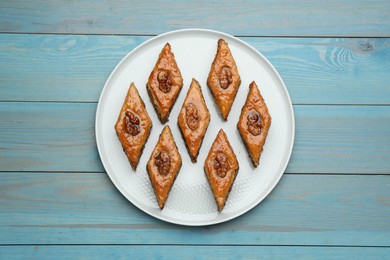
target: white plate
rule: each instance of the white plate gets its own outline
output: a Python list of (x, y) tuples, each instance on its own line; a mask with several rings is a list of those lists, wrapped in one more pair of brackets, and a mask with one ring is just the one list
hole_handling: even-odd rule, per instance
[[(99, 153), (103, 164), (111, 180), (122, 194), (133, 204), (150, 215), (165, 221), (178, 224), (197, 226), (221, 223), (239, 216), (253, 208), (267, 196), (279, 181), (289, 161), (294, 141), (294, 114), (288, 92), (282, 80), (270, 62), (255, 49), (237, 38), (220, 32), (198, 29), (186, 29), (162, 34), (145, 42), (126, 55), (109, 77), (100, 96), (96, 117), (96, 136)], [(159, 121), (146, 90), (146, 83), (161, 50), (166, 42), (170, 43), (184, 80), (183, 88), (174, 106), (168, 122), (172, 131), (183, 161), (181, 170), (173, 186), (164, 209), (159, 210), (146, 170), (146, 164), (162, 130), (163, 126)], [(131, 82), (134, 82), (145, 104), (153, 123), (153, 127), (136, 172), (132, 170), (114, 130), (116, 120)], [(253, 168), (236, 127), (237, 122), (248, 92), (248, 85), (255, 80), (267, 104), (272, 118), (272, 122), (260, 161), (260, 167)], [(224, 129), (239, 161), (240, 169), (223, 212), (218, 213), (215, 201), (203, 170), (203, 163), (220, 127)], [(208, 74), (217, 49), (217, 41), (221, 37), (228, 43), (236, 62), (242, 82), (227, 122), (222, 120), (206, 83)], [(211, 115), (211, 120), (196, 164), (192, 163), (186, 149), (177, 124), (177, 117), (192, 79), (197, 79), (201, 85), (205, 99)]]

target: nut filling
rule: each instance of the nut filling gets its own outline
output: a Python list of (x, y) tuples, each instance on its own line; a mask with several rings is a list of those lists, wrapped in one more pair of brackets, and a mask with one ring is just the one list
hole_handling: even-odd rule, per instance
[(158, 155), (155, 156), (154, 161), (155, 166), (159, 167), (158, 168), (159, 173), (164, 176), (168, 175), (169, 172), (171, 167), (171, 159), (170, 155), (166, 152), (165, 151), (161, 151)]
[(213, 167), (219, 177), (224, 178), (226, 175), (229, 169), (228, 157), (222, 152), (218, 152), (215, 158), (214, 164)]
[(247, 118), (247, 122), (248, 130), (252, 135), (256, 136), (260, 135), (262, 130), (264, 126), (264, 124), (258, 112), (254, 110), (251, 110), (248, 114)]
[(192, 103), (188, 103), (186, 107), (186, 122), (189, 128), (193, 131), (195, 131), (199, 126), (199, 119), (198, 110), (196, 106)]
[(221, 71), (219, 77), (219, 81), (221, 88), (226, 89), (230, 86), (233, 81), (232, 76), (232, 72), (230, 67), (224, 66)]
[(159, 88), (163, 93), (167, 93), (170, 92), (172, 83), (172, 80), (170, 75), (168, 71), (163, 70), (159, 72), (157, 76), (157, 79), (159, 83)]
[(140, 122), (139, 118), (135, 116), (133, 112), (127, 111), (125, 115), (125, 118), (126, 132), (131, 135), (134, 136), (138, 135), (140, 132)]

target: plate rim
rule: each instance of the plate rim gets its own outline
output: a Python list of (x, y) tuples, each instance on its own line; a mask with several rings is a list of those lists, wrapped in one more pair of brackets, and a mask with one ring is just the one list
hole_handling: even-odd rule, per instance
[[(111, 72), (102, 89), (99, 97), (95, 115), (95, 134), (96, 144), (100, 160), (105, 170), (111, 181), (119, 192), (133, 205), (140, 210), (148, 215), (165, 222), (185, 226), (206, 226), (224, 223), (243, 215), (250, 211), (262, 202), (274, 189), (284, 174), (290, 160), (295, 140), (295, 114), (290, 95), (286, 86), (283, 80), (276, 69), (266, 57), (256, 49), (244, 41), (232, 35), (212, 29), (192, 28), (187, 28), (185, 29), (173, 30), (155, 36), (143, 42), (127, 53), (118, 63)], [(171, 35), (186, 33), (192, 33), (207, 33), (216, 35), (237, 41), (253, 51), (259, 55), (272, 71), (282, 85), (285, 96), (286, 94), (287, 107), (291, 112), (289, 118), (291, 121), (291, 139), (289, 140), (287, 157), (283, 165), (281, 165), (281, 170), (276, 177), (275, 181), (271, 182), (268, 190), (264, 194), (263, 196), (260, 196), (237, 214), (233, 214), (227, 218), (209, 220), (198, 222), (193, 222), (185, 220), (172, 220), (171, 217), (149, 212), (133, 201), (126, 195), (126, 193), (121, 186), (117, 184), (112, 175), (107, 169), (109, 168), (102, 156), (103, 138), (98, 132), (98, 126), (100, 122), (99, 112), (102, 110), (103, 104), (103, 100), (107, 91), (109, 83), (117, 72), (116, 72), (131, 55), (152, 42)]]

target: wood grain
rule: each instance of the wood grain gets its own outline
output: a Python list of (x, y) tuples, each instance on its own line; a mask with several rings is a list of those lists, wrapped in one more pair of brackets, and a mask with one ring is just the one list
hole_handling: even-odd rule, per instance
[(0, 252), (0, 257), (11, 260), (25, 258), (28, 254), (29, 258), (45, 260), (47, 259), (123, 259), (199, 259), (199, 255), (203, 259), (282, 259), (324, 259), (328, 260), (337, 259), (352, 259), (356, 260), (377, 259), (385, 259), (390, 253), (390, 248), (386, 247), (376, 248), (364, 247), (360, 248), (354, 247), (328, 247), (274, 246), (242, 246), (238, 247), (224, 246), (160, 246), (162, 245), (146, 246), (141, 245), (133, 246), (114, 246), (110, 245), (88, 246), (77, 245), (67, 246), (44, 246), (34, 245), (32, 246), (2, 246)]
[(45, 0), (27, 1), (13, 1), (8, 0), (0, 2), (0, 32), (37, 33), (106, 34), (157, 34), (167, 31), (183, 28), (211, 28), (235, 35), (260, 36), (371, 36), (390, 36), (389, 1), (381, 0), (370, 1), (354, 0), (346, 0), (341, 2), (336, 0), (322, 1), (285, 1), (281, 0), (271, 1), (242, 1), (238, 0), (221, 2), (216, 0), (208, 1), (153, 1), (126, 1), (122, 0), (113, 2), (105, 1), (55, 1), (48, 4)]
[(55, 171), (59, 170), (78, 171), (103, 170), (96, 147), (94, 123), (96, 104), (70, 103), (30, 103), (19, 102), (15, 103), (0, 103), (0, 158), (2, 171), (49, 170)]
[[(105, 83), (112, 70), (125, 55), (150, 37), (132, 36), (41, 35), (20, 35), (0, 34), (0, 100), (5, 101), (76, 101), (96, 102)], [(246, 42), (253, 46), (268, 58), (281, 75), (289, 91), (294, 104), (390, 104), (390, 39), (356, 39), (338, 38), (334, 39), (316, 38), (301, 39), (293, 38), (241, 38)]]
[(324, 175), (285, 175), (272, 193), (258, 206), (244, 215), (232, 221), (218, 225), (196, 228), (179, 226), (165, 223), (147, 215), (129, 203), (116, 189), (105, 173), (7, 173), (0, 173), (0, 244), (7, 244), (160, 244), (169, 245), (173, 244), (188, 245), (299, 245), (390, 246), (390, 212), (389, 208), (390, 194), (390, 176)]
[[(25, 102), (0, 102), (0, 158), (2, 171), (104, 171), (96, 148), (94, 122), (96, 103), (47, 103)], [(294, 105), (296, 124), (296, 138), (291, 160), (287, 169), (288, 173), (315, 173), (390, 174), (390, 106), (336, 106)]]
[(354, 174), (363, 173), (371, 174), (375, 173), (390, 174), (390, 106), (300, 106), (296, 105), (294, 108), (296, 123), (296, 137), (293, 152), (288, 167), (287, 172), (312, 173), (310, 172), (327, 173), (350, 173)]

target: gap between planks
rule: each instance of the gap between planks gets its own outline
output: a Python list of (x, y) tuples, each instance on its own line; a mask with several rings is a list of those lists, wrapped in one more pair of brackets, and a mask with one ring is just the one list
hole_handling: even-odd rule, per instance
[[(0, 174), (5, 173), (25, 174), (32, 173), (32, 174), (37, 173), (42, 173), (63, 174), (102, 174), (100, 173), (108, 174), (104, 171), (56, 171), (50, 170), (46, 171), (44, 170), (34, 171), (28, 170), (30, 171), (20, 171), (0, 170)], [(300, 175), (304, 176), (311, 175), (315, 176), (319, 175), (324, 176), (322, 175), (339, 176), (351, 176), (355, 175), (364, 176), (389, 176), (390, 174), (390, 173), (340, 173), (336, 173), (330, 172), (326, 173), (320, 172), (322, 173), (316, 173), (294, 172), (286, 172), (282, 174), (285, 175)]]
[[(134, 36), (155, 37), (162, 34), (173, 31), (182, 30), (181, 28), (176, 30), (165, 31), (160, 34), (140, 34), (134, 33), (126, 34), (116, 33), (112, 34), (108, 33), (66, 33), (58, 32), (60, 33), (50, 32), (0, 32), (0, 34), (21, 35), (68, 35), (73, 36), (71, 35), (78, 36)], [(317, 36), (319, 35), (308, 36), (304, 35), (300, 36), (300, 35), (296, 36), (288, 35), (231, 35), (237, 38), (289, 38), (294, 39), (294, 38), (298, 39), (303, 38), (301, 39), (309, 38), (307, 39), (314, 38), (312, 39), (327, 38), (346, 38), (361, 39), (365, 39), (369, 38), (376, 39), (389, 38), (390, 35), (386, 36), (371, 36), (369, 35), (365, 36), (343, 35), (344, 36), (331, 35)], [(192, 28), (184, 28), (187, 29), (194, 29)], [(219, 32), (218, 30), (214, 30), (215, 31)]]
[[(89, 104), (98, 104), (98, 101), (80, 101), (74, 100), (70, 101), (54, 100), (0, 100), (0, 103), (57, 103), (61, 104), (62, 103), (67, 104), (71, 103), (80, 104), (84, 103)], [(384, 104), (379, 104), (375, 103), (371, 104), (361, 104), (357, 103), (353, 104), (335, 103), (330, 104), (324, 103), (317, 104), (315, 103), (294, 103), (291, 105), (296, 106), (357, 106), (368, 107), (372, 106), (375, 107), (386, 106), (390, 106), (390, 104), (382, 103)]]
[(226, 246), (231, 247), (279, 247), (277, 248), (284, 247), (306, 247), (310, 248), (310, 247), (333, 248), (390, 248), (390, 246), (384, 246), (350, 245), (305, 245), (285, 244), (281, 245), (267, 244), (217, 244), (213, 245), (209, 244), (0, 244), (0, 247), (10, 246), (15, 247), (29, 246), (33, 247), (34, 246), (53, 246), (51, 247), (60, 246), (79, 246), (81, 247), (88, 246), (92, 247), (97, 246), (109, 246), (126, 247), (128, 246), (133, 247), (137, 246), (150, 247), (150, 246), (161, 247), (173, 246), (178, 247), (186, 246), (197, 247), (222, 247)]

